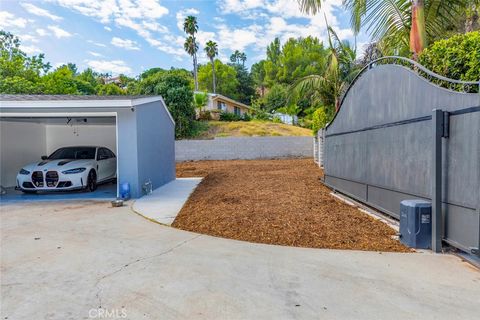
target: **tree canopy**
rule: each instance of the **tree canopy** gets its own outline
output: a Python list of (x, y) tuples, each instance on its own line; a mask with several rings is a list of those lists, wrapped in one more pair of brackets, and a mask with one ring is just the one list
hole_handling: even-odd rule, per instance
[[(227, 64), (222, 63), (219, 59), (215, 59), (214, 63), (215, 67), (216, 83), (216, 92), (220, 94), (224, 95), (233, 99), (237, 99), (237, 86), (238, 88), (237, 72), (235, 68)], [(199, 83), (199, 90), (204, 91), (213, 92), (213, 70), (210, 64), (203, 64), (205, 65), (200, 65), (198, 73)]]
[(175, 122), (175, 135), (177, 138), (188, 137), (193, 134), (194, 126), (195, 112), (193, 102), (193, 93), (191, 77), (186, 70), (176, 69), (165, 71), (160, 71), (153, 73), (141, 80), (136, 88), (136, 94), (155, 95), (161, 95), (165, 102)]
[(20, 49), (20, 42), (18, 38), (9, 32), (0, 31), (0, 93), (19, 94), (19, 93), (28, 94), (126, 94), (126, 90), (115, 84), (105, 84), (105, 80), (109, 76), (106, 74), (100, 74), (88, 68), (78, 74), (77, 66), (73, 63), (69, 63), (58, 67), (52, 71), (50, 63), (44, 61), (45, 58), (43, 54), (35, 55), (30, 57)]

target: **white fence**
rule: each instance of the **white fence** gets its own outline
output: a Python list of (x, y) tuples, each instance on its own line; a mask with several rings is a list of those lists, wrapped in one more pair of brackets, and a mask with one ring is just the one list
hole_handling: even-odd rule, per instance
[(323, 167), (324, 161), (324, 147), (325, 135), (325, 131), (324, 129), (320, 129), (317, 133), (313, 140), (313, 145), (314, 161), (321, 167)]

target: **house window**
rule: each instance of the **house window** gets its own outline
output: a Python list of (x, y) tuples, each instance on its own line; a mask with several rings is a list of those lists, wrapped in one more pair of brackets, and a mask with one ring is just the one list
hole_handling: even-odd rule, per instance
[(226, 111), (226, 106), (224, 102), (217, 101), (217, 109), (222, 111)]
[(234, 114), (238, 116), (242, 115), (241, 114), (240, 108), (238, 107), (234, 107)]

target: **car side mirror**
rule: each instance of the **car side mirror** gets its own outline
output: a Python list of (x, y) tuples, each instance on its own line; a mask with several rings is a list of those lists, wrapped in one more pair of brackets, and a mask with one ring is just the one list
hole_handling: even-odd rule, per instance
[(99, 160), (103, 160), (108, 159), (108, 156), (104, 155), (100, 155), (99, 158)]
[(41, 155), (41, 160), (47, 160), (48, 158), (48, 156), (44, 155), (42, 157)]

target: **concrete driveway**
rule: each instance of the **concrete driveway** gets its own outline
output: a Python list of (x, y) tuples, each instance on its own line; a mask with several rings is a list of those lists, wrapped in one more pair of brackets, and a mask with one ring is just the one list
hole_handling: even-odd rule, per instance
[(480, 272), (454, 256), (424, 253), (404, 254), (306, 249), (254, 244), (199, 235), (155, 224), (135, 214), (128, 207), (111, 209), (108, 203), (82, 202), (58, 203), (16, 204), (1, 206), (1, 319), (243, 319), (477, 319), (480, 312)]

